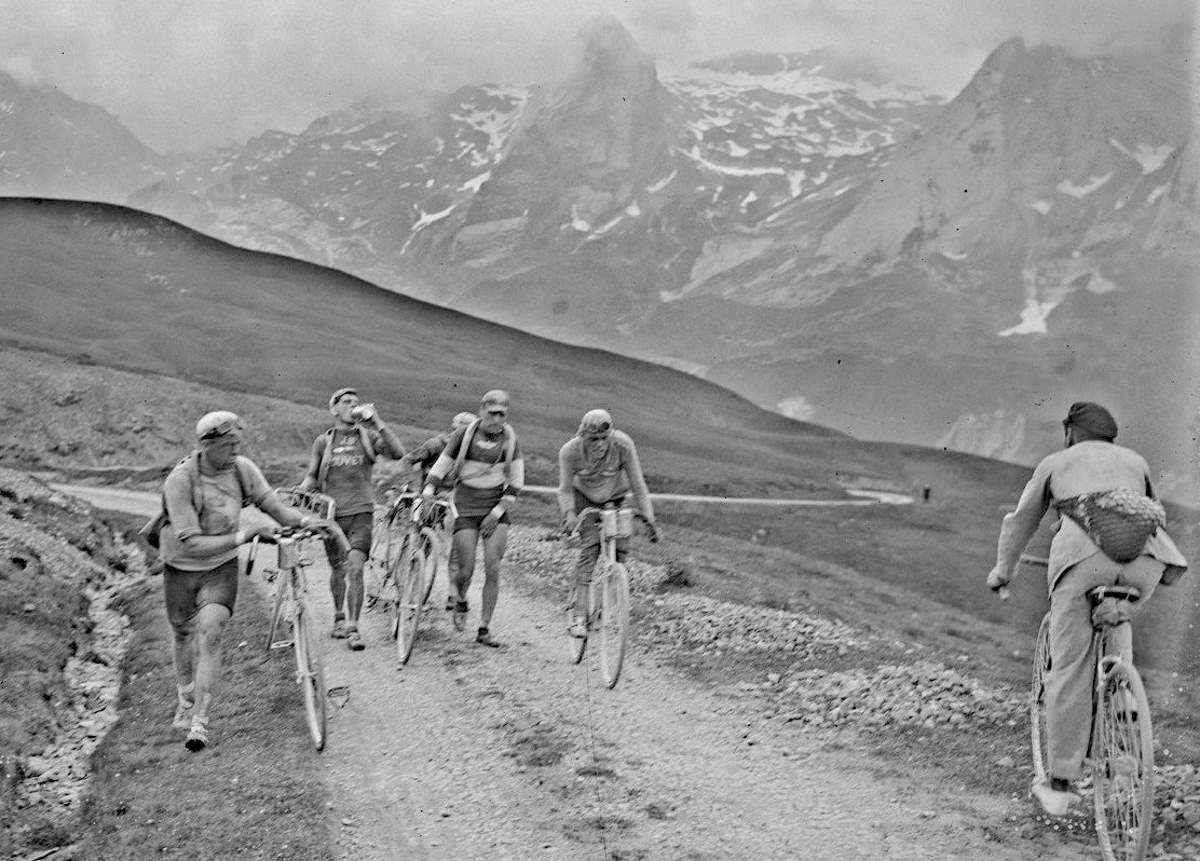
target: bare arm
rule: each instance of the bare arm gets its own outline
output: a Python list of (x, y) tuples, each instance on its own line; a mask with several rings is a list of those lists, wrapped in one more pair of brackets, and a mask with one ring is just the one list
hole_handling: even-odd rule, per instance
[(573, 480), (575, 471), (572, 453), (572, 442), (570, 440), (560, 448), (558, 460), (559, 466), (559, 483), (557, 493), (557, 497), (561, 515), (565, 516), (569, 514), (575, 513)]
[(388, 455), (391, 459), (402, 459), (406, 453), (402, 443), (397, 434), (381, 421), (376, 414), (374, 418), (375, 425), (375, 429), (384, 445), (384, 453)]
[(636, 449), (632, 439), (630, 439), (626, 451), (626, 458), (624, 467), (636, 503), (640, 512), (647, 522), (654, 523), (654, 515), (652, 503)]
[(322, 452), (324, 447), (321, 443), (323, 438), (318, 437), (311, 448), (309, 462), (306, 473), (299, 486), (303, 490), (313, 490), (317, 489), (320, 461)]

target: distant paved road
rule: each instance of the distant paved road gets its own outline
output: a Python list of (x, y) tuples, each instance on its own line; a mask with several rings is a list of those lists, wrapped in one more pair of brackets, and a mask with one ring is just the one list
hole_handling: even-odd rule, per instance
[[(748, 498), (677, 494), (651, 494), (651, 498), (657, 500), (707, 503), (725, 505), (796, 506), (870, 506), (880, 504), (911, 504), (914, 498), (903, 494), (883, 491), (851, 490), (847, 493), (864, 498), (848, 500), (823, 500)], [(77, 496), (100, 508), (125, 511), (150, 517), (157, 513), (159, 506), (159, 494), (114, 487), (102, 487), (55, 483), (51, 486), (62, 492)], [(545, 486), (526, 486), (525, 491), (533, 493), (547, 495), (556, 493), (556, 488)]]

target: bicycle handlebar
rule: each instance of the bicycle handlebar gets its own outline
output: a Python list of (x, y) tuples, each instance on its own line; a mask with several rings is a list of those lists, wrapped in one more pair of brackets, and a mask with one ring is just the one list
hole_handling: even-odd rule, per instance
[[(577, 521), (575, 526), (571, 531), (563, 530), (563, 536), (570, 539), (578, 538), (584, 519), (588, 517), (598, 517), (605, 509), (597, 506), (588, 506), (577, 512)], [(633, 513), (633, 516), (644, 523), (649, 523), (646, 517), (639, 511), (631, 507), (626, 506), (625, 508)]]
[(301, 540), (312, 537), (331, 537), (338, 545), (343, 554), (348, 553), (350, 549), (349, 542), (340, 526), (334, 520), (314, 520), (305, 526), (279, 526), (271, 537), (256, 535), (253, 542), (278, 543), (278, 538), (289, 537)]

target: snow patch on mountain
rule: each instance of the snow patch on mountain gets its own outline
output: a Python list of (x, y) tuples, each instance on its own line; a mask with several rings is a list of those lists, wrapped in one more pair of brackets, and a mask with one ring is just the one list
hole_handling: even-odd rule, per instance
[(1162, 168), (1177, 148), (1173, 146), (1155, 146), (1143, 143), (1139, 143), (1135, 149), (1128, 148), (1115, 138), (1110, 138), (1109, 143), (1116, 149), (1140, 164), (1143, 174), (1150, 174)]

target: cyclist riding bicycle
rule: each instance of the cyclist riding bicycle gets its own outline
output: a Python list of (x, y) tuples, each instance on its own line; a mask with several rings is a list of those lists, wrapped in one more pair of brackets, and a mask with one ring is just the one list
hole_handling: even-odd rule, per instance
[[(558, 499), (563, 518), (562, 529), (568, 533), (580, 529), (581, 542), (573, 590), (571, 635), (578, 637), (586, 637), (587, 588), (600, 551), (600, 534), (597, 520), (579, 521), (576, 513), (590, 506), (602, 507), (610, 502), (620, 507), (628, 493), (632, 492), (635, 504), (645, 522), (651, 542), (659, 540), (652, 505), (633, 439), (626, 433), (615, 429), (610, 415), (605, 409), (592, 409), (583, 416), (576, 434), (560, 448)], [(616, 543), (617, 561), (625, 561), (629, 538), (618, 538)]]
[[(1171, 585), (1183, 574), (1188, 564), (1163, 527), (1166, 519), (1155, 497), (1148, 464), (1140, 454), (1114, 443), (1118, 426), (1109, 411), (1096, 403), (1076, 402), (1063, 422), (1065, 448), (1042, 459), (1025, 487), (1015, 510), (1005, 516), (999, 536), (996, 565), (986, 578), (988, 586), (997, 591), (1008, 584), (1017, 570), (1022, 552), (1051, 505), (1059, 513), (1048, 561), (1050, 668), (1045, 679), (1049, 781), (1036, 783), (1031, 790), (1048, 815), (1063, 816), (1078, 796), (1071, 791), (1071, 782), (1081, 777), (1088, 748), (1092, 714), (1092, 623), (1087, 591), (1099, 585), (1130, 585), (1141, 591), (1138, 607), (1144, 606), (1158, 584)], [(1133, 659), (1129, 625), (1117, 629), (1122, 657)], [(1114, 540), (1132, 536), (1132, 551), (1115, 550)], [(1113, 518), (1111, 528), (1101, 525), (1106, 518)]]
[(498, 598), (501, 563), (505, 552), (511, 511), (524, 484), (524, 464), (515, 431), (508, 425), (509, 397), (504, 390), (490, 390), (483, 396), (479, 415), (467, 426), (456, 431), (428, 473), (423, 495), (432, 499), (437, 488), (453, 473), (457, 476), (453, 497), (457, 514), (453, 529), (452, 552), (457, 563), (451, 570), (455, 602), (451, 621), (457, 630), (464, 630), (468, 610), (467, 593), (474, 571), (477, 545), (482, 537), (485, 574), (480, 618), (476, 642), (491, 647), (500, 645), (489, 629)]
[(329, 409), (334, 421), (333, 426), (314, 439), (306, 474), (300, 485), (303, 490), (317, 490), (334, 498), (336, 521), (350, 543), (350, 552), (344, 556), (337, 542), (325, 541), (325, 548), (331, 570), (330, 585), (335, 613), (331, 637), (345, 639), (350, 650), (362, 650), (365, 645), (357, 628), (364, 601), (363, 567), (371, 549), (374, 503), (371, 482), (372, 469), (379, 452), (396, 460), (404, 456), (404, 449), (398, 437), (380, 419), (372, 404), (360, 404), (359, 393), (352, 387), (336, 390), (329, 399)]
[(243, 421), (233, 412), (217, 411), (205, 415), (196, 423), (197, 450), (179, 462), (166, 477), (163, 488), (165, 520), (158, 532), (166, 610), (174, 635), (173, 657), (177, 686), (177, 705), (172, 726), (188, 730), (185, 746), (195, 753), (209, 744), (208, 721), (222, 662), (221, 637), (225, 625), (232, 615), (238, 591), (238, 548), (258, 536), (272, 537), (274, 526), (241, 529), (240, 516), (244, 504), (252, 504), (284, 526), (306, 526), (312, 518), (281, 503), (255, 463), (240, 454), (243, 433)]

